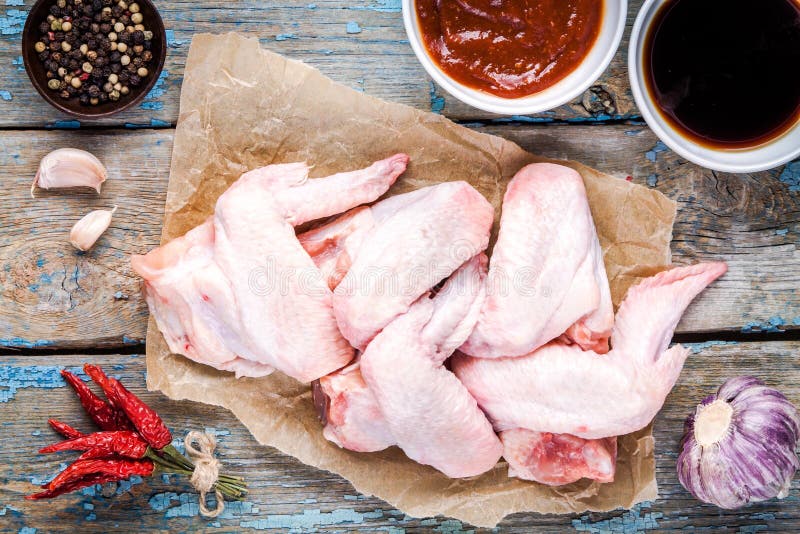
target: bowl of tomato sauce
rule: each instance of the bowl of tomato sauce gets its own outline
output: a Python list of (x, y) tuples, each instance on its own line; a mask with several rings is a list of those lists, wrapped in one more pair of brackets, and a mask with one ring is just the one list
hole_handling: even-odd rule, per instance
[(592, 85), (607, 68), (619, 45), (624, 31), (627, 13), (627, 0), (402, 0), (404, 23), (412, 49), (427, 72), (443, 89), (463, 102), (485, 111), (508, 115), (530, 114), (550, 110), (576, 98)]

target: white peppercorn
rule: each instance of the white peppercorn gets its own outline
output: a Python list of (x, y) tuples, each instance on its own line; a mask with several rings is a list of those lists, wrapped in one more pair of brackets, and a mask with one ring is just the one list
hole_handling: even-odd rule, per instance
[(108, 76), (108, 81), (112, 84), (116, 84), (119, 80), (118, 75), (113, 73)]
[(62, 23), (61, 26), (62, 31), (67, 32), (71, 31), (72, 29), (72, 23), (68, 21), (66, 21)]
[(117, 51), (117, 46), (118, 46), (117, 42), (115, 42), (111, 41), (109, 47), (110, 45), (110, 49), (113, 53), (113, 51)]
[(120, 92), (116, 90), (111, 90), (113, 91), (109, 93), (109, 99), (113, 101), (119, 100), (120, 96)]
[(145, 30), (143, 33), (144, 33), (144, 39), (147, 41), (152, 40), (153, 36), (153, 33), (154, 32)]
[(89, 62), (84, 62), (82, 65), (82, 70), (87, 73), (91, 73), (93, 71), (93, 67), (91, 63)]
[(120, 90), (120, 94), (122, 95), (126, 95), (128, 94), (130, 90), (129, 90), (128, 86), (122, 86)]
[(81, 44), (79, 48), (80, 52), (84, 55), (86, 55), (88, 51), (88, 45), (84, 43), (85, 44)]
[(41, 53), (45, 51), (47, 47), (46, 46), (44, 42), (38, 41), (34, 46), (34, 48), (37, 53)]
[(137, 24), (135, 24), (133, 28), (133, 31), (144, 31), (144, 27), (143, 24), (139, 23)]
[(117, 49), (120, 53), (124, 53), (126, 52), (128, 47), (127, 46), (125, 43), (121, 42), (120, 41), (117, 45)]
[(127, 55), (123, 55), (120, 59), (120, 63), (122, 66), (126, 66), (130, 64), (131, 58)]
[(58, 19), (51, 21), (51, 30), (54, 31), (60, 31), (61, 29), (61, 23)]
[(99, 99), (96, 97), (91, 97), (90, 100), (90, 104), (92, 105), (96, 105), (99, 103)]
[(108, 33), (108, 37), (109, 41), (113, 42), (117, 41), (118, 37), (117, 33), (113, 32)]
[(128, 8), (128, 10), (132, 13), (138, 13), (140, 10), (140, 6), (136, 3), (132, 3)]
[(98, 56), (96, 51), (91, 50), (86, 53), (86, 57), (91, 61), (92, 61), (96, 60)]
[(67, 73), (67, 72), (66, 68), (62, 67), (59, 67), (57, 71), (59, 77), (64, 78)]
[(121, 83), (118, 82), (114, 84), (113, 87), (114, 90), (119, 91), (122, 87)]
[(143, 20), (143, 17), (141, 13), (133, 13), (131, 16), (131, 21), (135, 24), (141, 24)]
[(71, 86), (77, 89), (81, 87), (82, 83), (80, 79), (80, 77), (76, 76), (72, 78), (70, 82)]
[(137, 71), (138, 76), (142, 77), (143, 78), (147, 76), (149, 74), (148, 69), (147, 69), (144, 67), (139, 67)]
[(48, 81), (48, 88), (52, 90), (59, 90), (61, 81), (56, 79), (52, 79)]
[(111, 82), (106, 82), (103, 86), (103, 91), (107, 93), (110, 93), (112, 90), (113, 92), (113, 84), (109, 83)]
[(62, 41), (61, 46), (62, 50), (65, 52), (69, 52), (71, 49), (72, 48), (70, 44), (66, 41)]
[(121, 0), (118, 2), (118, 6), (124, 10), (128, 10), (129, 8), (128, 4), (123, 0)]
[(71, 74), (67, 74), (63, 77), (64, 79), (64, 80), (67, 84), (71, 83), (71, 81), (73, 77)]

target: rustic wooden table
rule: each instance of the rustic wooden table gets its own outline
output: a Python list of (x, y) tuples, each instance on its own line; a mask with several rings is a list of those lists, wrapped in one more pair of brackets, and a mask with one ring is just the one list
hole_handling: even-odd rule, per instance
[[(0, 531), (224, 530), (343, 531), (353, 530), (462, 532), (473, 527), (444, 517), (412, 519), (376, 498), (359, 495), (347, 481), (261, 446), (224, 410), (188, 402), (173, 402), (144, 390), (144, 343), (147, 311), (128, 261), (129, 254), (147, 251), (158, 243), (183, 66), (193, 33), (239, 31), (259, 36), (264, 47), (314, 65), (335, 80), (375, 96), (443, 114), (474, 129), (504, 136), (541, 155), (577, 160), (660, 191), (680, 204), (672, 250), (677, 263), (723, 258), (731, 271), (688, 310), (675, 338), (692, 344), (695, 353), (655, 423), (659, 500), (627, 510), (570, 516), (514, 515), (502, 522), (500, 531), (541, 531), (634, 532), (642, 530), (714, 529), (787, 532), (800, 530), (797, 481), (788, 499), (759, 504), (734, 513), (698, 503), (676, 482), (675, 463), (683, 419), (698, 401), (730, 376), (755, 373), (800, 404), (800, 249), (800, 160), (772, 171), (748, 175), (714, 173), (688, 163), (669, 151), (642, 122), (627, 83), (625, 41), (607, 73), (581, 98), (554, 111), (533, 117), (498, 118), (458, 103), (430, 82), (407, 44), (398, 0), (317, 0), (159, 1), (170, 39), (167, 63), (158, 85), (139, 107), (114, 117), (90, 123), (71, 120), (47, 106), (32, 89), (21, 62), (19, 35), (32, 0), (0, 0), (0, 175), (4, 181), (0, 193)], [(21, 499), (65, 458), (38, 456), (35, 451), (55, 439), (45, 422), (48, 416), (81, 423), (79, 406), (57, 372), (63, 367), (76, 368), (85, 360), (105, 365), (154, 406), (175, 430), (201, 427), (216, 433), (226, 469), (246, 477), (252, 490), (246, 502), (230, 504), (221, 518), (207, 522), (197, 516), (197, 498), (182, 478), (158, 478), (79, 492), (51, 502), (32, 503)], [(51, 149), (73, 145), (91, 150), (107, 164), (111, 175), (101, 195), (40, 193), (32, 200), (28, 189), (40, 158)], [(66, 243), (69, 228), (88, 208), (120, 206), (110, 229), (89, 254), (78, 254)], [(629, 25), (642, 1), (633, 0), (630, 8)]]

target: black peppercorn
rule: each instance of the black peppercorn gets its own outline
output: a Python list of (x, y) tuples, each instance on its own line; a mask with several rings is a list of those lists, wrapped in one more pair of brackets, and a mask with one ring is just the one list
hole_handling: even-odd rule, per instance
[(141, 67), (144, 63), (141, 57), (134, 57), (132, 61), (132, 63), (136, 68)]
[(88, 94), (84, 93), (79, 96), (79, 102), (81, 105), (88, 106), (89, 104), (89, 100), (90, 98)]
[(140, 85), (141, 81), (142, 81), (140, 77), (136, 74), (131, 74), (130, 77), (129, 81), (130, 85), (135, 86), (136, 86)]
[(69, 63), (69, 59), (67, 57), (63, 57), (58, 61), (58, 65), (62, 67), (68, 67)]
[(48, 66), (48, 71), (52, 72), (54, 73), (58, 71), (59, 66), (58, 62), (51, 60)]
[(112, 14), (114, 18), (119, 18), (124, 12), (124, 10), (118, 5), (116, 5), (112, 7)]
[(126, 31), (122, 31), (118, 36), (118, 40), (120, 43), (124, 43), (128, 45), (132, 44), (132, 34), (131, 34)]
[(101, 102), (107, 102), (108, 100), (108, 94), (104, 92), (101, 92), (99, 98)]
[(98, 12), (102, 10), (103, 5), (102, 0), (93, 0), (91, 3), (93, 11)]
[(39, 26), (39, 32), (43, 34), (48, 34), (46, 33), (50, 31), (50, 25), (46, 22), (42, 22)]
[(105, 22), (100, 25), (100, 31), (104, 34), (108, 34), (111, 30), (111, 26), (109, 23), (105, 23)]
[(71, 96), (69, 92), (65, 89), (59, 93), (59, 96), (63, 99), (69, 99)]
[(65, 36), (64, 32), (58, 31), (54, 33), (54, 39), (57, 41), (63, 41), (65, 37)]
[(78, 60), (74, 59), (70, 59), (68, 62), (68, 68), (72, 70), (76, 70), (80, 67), (80, 63)]
[(127, 26), (130, 22), (130, 18), (127, 14), (123, 14), (118, 20)]
[(90, 97), (95, 98), (99, 96), (101, 91), (98, 85), (92, 85), (88, 87), (87, 92)]
[(121, 56), (121, 54), (117, 51), (112, 51), (109, 56), (109, 60), (113, 63), (119, 63)]
[(78, 37), (75, 33), (71, 32), (65, 36), (65, 38), (66, 42), (67, 42), (74, 47), (77, 42), (78, 44)]
[(94, 22), (98, 23), (102, 22), (102, 17), (100, 13), (95, 13), (92, 18), (93, 18)]
[(119, 63), (112, 63), (110, 67), (112, 73), (119, 74), (122, 70), (122, 65)]
[(75, 59), (80, 59), (83, 55), (80, 49), (74, 48), (68, 54), (70, 58)]
[(118, 78), (119, 82), (125, 84), (129, 82), (130, 78), (130, 73), (126, 71), (122, 71), (124, 72), (119, 73)]
[(61, 9), (56, 5), (54, 5), (50, 7), (49, 11), (53, 16), (58, 17), (61, 15)]
[(141, 30), (137, 30), (133, 32), (132, 36), (134, 44), (139, 45), (143, 44), (144, 42), (144, 34)]
[(60, 50), (61, 47), (59, 43), (55, 41), (51, 41), (48, 46), (49, 50), (54, 52)]
[(40, 61), (44, 61), (48, 59), (50, 55), (50, 52), (46, 50), (39, 54), (39, 57)]
[(152, 46), (152, 41), (150, 40), (145, 40), (143, 45), (145, 50), (151, 50)]

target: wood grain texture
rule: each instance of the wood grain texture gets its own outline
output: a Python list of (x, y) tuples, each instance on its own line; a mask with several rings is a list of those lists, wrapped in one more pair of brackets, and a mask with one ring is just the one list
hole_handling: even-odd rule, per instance
[[(432, 83), (410, 48), (403, 26), (399, 0), (317, 0), (282, 0), (266, 2), (255, 0), (190, 2), (186, 0), (157, 3), (169, 33), (169, 48), (163, 78), (142, 105), (113, 117), (96, 121), (84, 121), (82, 126), (135, 124), (160, 127), (174, 125), (177, 119), (180, 84), (192, 34), (200, 32), (222, 33), (236, 31), (260, 37), (263, 45), (271, 50), (308, 63), (339, 82), (377, 97), (443, 113), (454, 119), (485, 119), (493, 116), (460, 103)], [(0, 3), (0, 62), (5, 68), (0, 87), (0, 127), (44, 127), (69, 128), (79, 124), (46, 104), (33, 89), (21, 63), (21, 30), (28, 11), (34, 0), (9, 0)], [(559, 120), (582, 121), (630, 117), (639, 115), (628, 88), (626, 65), (627, 38), (633, 20), (643, 0), (632, 0), (629, 7), (628, 30), (615, 58), (606, 73), (584, 95), (553, 111), (537, 115), (537, 120), (548, 121)]]
[[(209, 529), (240, 530), (299, 531), (462, 532), (472, 527), (443, 517), (411, 519), (378, 499), (359, 495), (345, 479), (304, 465), (268, 447), (259, 446), (242, 425), (222, 409), (194, 403), (169, 401), (159, 394), (144, 392), (144, 357), (117, 355), (93, 356), (69, 355), (53, 357), (0, 357), (0, 420), (4, 441), (0, 455), (0, 532), (14, 532), (25, 526), (47, 532), (78, 529), (82, 532)], [(90, 490), (48, 502), (25, 502), (21, 496), (35, 490), (32, 481), (43, 483), (74, 456), (67, 454), (44, 456), (35, 451), (58, 438), (46, 425), (47, 417), (55, 417), (88, 431), (91, 427), (80, 412), (80, 406), (58, 375), (60, 367), (79, 367), (85, 360), (101, 364), (154, 407), (180, 437), (189, 429), (213, 429), (219, 441), (219, 455), (227, 472), (246, 477), (252, 490), (243, 504), (229, 504), (228, 511), (217, 522), (197, 518), (196, 499), (185, 480), (179, 477), (148, 479), (132, 485), (108, 485), (98, 492)], [(628, 511), (557, 516), (514, 514), (500, 524), (502, 532), (626, 532), (722, 528), (751, 532), (761, 531), (786, 532), (800, 530), (800, 485), (796, 480), (788, 499), (756, 504), (738, 512), (723, 511), (695, 500), (678, 484), (674, 467), (684, 419), (703, 397), (713, 392), (724, 380), (735, 375), (752, 374), (781, 389), (795, 404), (800, 403), (800, 367), (796, 366), (800, 342), (696, 344), (681, 377), (655, 423), (657, 470), (660, 499)]]
[[(147, 311), (140, 296), (139, 281), (129, 267), (129, 254), (142, 253), (158, 244), (167, 181), (172, 130), (128, 130), (100, 131), (73, 131), (0, 131), (0, 173), (5, 177), (0, 202), (0, 347), (69, 349), (111, 347), (144, 341)], [(685, 263), (722, 258), (730, 263), (731, 273), (702, 295), (690, 309), (679, 327), (679, 333), (776, 331), (800, 328), (800, 252), (797, 245), (800, 234), (800, 192), (785, 176), (795, 171), (788, 168), (750, 175), (718, 174), (690, 165), (662, 147), (647, 127), (631, 125), (601, 126), (542, 126), (526, 125), (473, 125), (483, 131), (503, 135), (544, 156), (578, 159), (599, 169), (655, 187), (680, 203), (673, 244), (674, 262)], [(95, 152), (108, 166), (110, 177), (99, 196), (91, 191), (37, 191), (35, 200), (30, 197), (29, 186), (40, 158), (52, 148), (74, 146)], [(118, 205), (111, 227), (89, 253), (78, 253), (67, 244), (68, 229), (88, 210)]]

